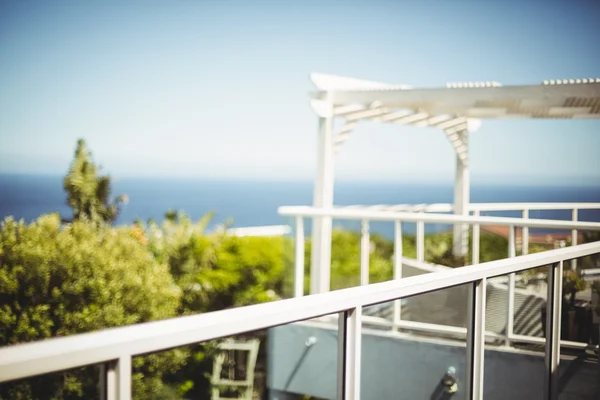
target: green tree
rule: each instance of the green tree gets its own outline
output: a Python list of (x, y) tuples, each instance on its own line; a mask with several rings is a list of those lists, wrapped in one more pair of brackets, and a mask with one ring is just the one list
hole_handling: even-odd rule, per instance
[(96, 224), (107, 223), (111, 223), (115, 221), (118, 216), (121, 207), (127, 200), (126, 196), (122, 195), (112, 201), (110, 200), (111, 188), (111, 181), (109, 176), (98, 176), (98, 169), (92, 159), (91, 153), (87, 149), (84, 139), (79, 139), (77, 145), (74, 157), (69, 171), (64, 179), (64, 189), (67, 193), (68, 197), (68, 205), (73, 209), (73, 219), (76, 220), (86, 219)]
[[(580, 263), (581, 267), (594, 268), (600, 267), (600, 254), (594, 254), (589, 256), (582, 259)], [(584, 237), (583, 243), (589, 243), (596, 242), (600, 241), (600, 231), (588, 231), (583, 233)]]
[(168, 211), (165, 215), (165, 221), (160, 225), (150, 220), (147, 225), (138, 224), (138, 229), (142, 230), (149, 249), (157, 260), (168, 264), (171, 274), (183, 293), (182, 313), (207, 312), (279, 299), (283, 296), (284, 265), (291, 265), (291, 241), (284, 237), (240, 237), (230, 236), (219, 230), (212, 233), (206, 233), (206, 228), (212, 219), (213, 213), (207, 214), (195, 222), (182, 212)]
[[(331, 269), (330, 284), (331, 290), (335, 290), (358, 286), (360, 282), (360, 244), (361, 236), (359, 232), (340, 229), (332, 229), (331, 258)], [(386, 281), (393, 278), (393, 242), (384, 238), (377, 233), (370, 235), (369, 282), (374, 283)], [(308, 294), (310, 290), (310, 269), (312, 246), (311, 239), (307, 238), (305, 243), (304, 286), (304, 294)], [(408, 257), (414, 257), (414, 241), (409, 237), (403, 241), (403, 254)], [(293, 276), (291, 269), (287, 274)]]
[[(156, 261), (138, 235), (130, 228), (99, 227), (86, 220), (76, 221), (64, 228), (56, 214), (42, 217), (30, 225), (7, 218), (0, 226), (0, 346), (9, 345), (161, 319), (176, 316), (180, 305), (181, 291), (172, 279), (167, 265)], [(59, 399), (96, 398), (98, 378), (96, 366), (11, 383), (0, 386), (0, 399)], [(133, 390), (135, 399), (167, 398), (162, 376), (166, 372), (176, 371), (184, 363), (186, 352), (180, 349), (153, 355), (134, 358)]]
[[(237, 237), (226, 235), (223, 229), (218, 229), (211, 233), (205, 231), (213, 216), (211, 212), (194, 223), (185, 213), (169, 210), (165, 215), (165, 221), (160, 224), (149, 220), (147, 224), (138, 223), (136, 229), (143, 233), (143, 240), (147, 240), (148, 247), (156, 259), (167, 264), (174, 279), (182, 291), (182, 301), (180, 314), (194, 314), (215, 311), (252, 304), (276, 300), (283, 297), (286, 266), (291, 267), (291, 257), (293, 253), (290, 239), (283, 237)], [(192, 354), (183, 369), (167, 378), (172, 385), (180, 388), (180, 393), (184, 393), (187, 398), (210, 398), (210, 383), (209, 376), (212, 369), (212, 357), (216, 343), (206, 343), (201, 345), (189, 346)], [(259, 337), (264, 343), (265, 337), (264, 332), (246, 335), (246, 337)], [(256, 370), (265, 370), (265, 360), (260, 358)], [(264, 356), (265, 347), (261, 346), (261, 351)]]

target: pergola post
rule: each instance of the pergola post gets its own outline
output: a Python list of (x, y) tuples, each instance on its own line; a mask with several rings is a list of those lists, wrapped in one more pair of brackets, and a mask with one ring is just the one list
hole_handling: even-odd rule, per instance
[[(330, 103), (322, 103), (319, 112), (318, 150), (317, 169), (313, 195), (313, 207), (318, 208), (333, 208), (334, 157), (333, 108)], [(329, 292), (330, 288), (331, 242), (332, 219), (328, 217), (315, 217), (313, 221), (312, 229), (310, 294)]]
[[(461, 144), (466, 148), (463, 153), (463, 157), (459, 157), (458, 152), (456, 156), (456, 169), (454, 195), (454, 215), (469, 216), (470, 190), (470, 179), (468, 146), (468, 130), (463, 130), (459, 132)], [(469, 228), (468, 224), (454, 224), (453, 251), (456, 256), (466, 256), (468, 252)]]

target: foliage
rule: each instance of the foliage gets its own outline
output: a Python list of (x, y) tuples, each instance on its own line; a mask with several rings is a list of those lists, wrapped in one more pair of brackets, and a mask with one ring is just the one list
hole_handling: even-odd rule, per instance
[[(600, 267), (600, 254), (594, 254), (583, 258), (580, 262), (583, 268), (596, 268)], [(583, 243), (587, 243), (596, 242), (600, 241), (600, 231), (588, 231), (583, 233)]]
[(600, 241), (600, 231), (587, 231), (583, 233), (584, 238), (583, 242), (586, 243)]
[[(331, 263), (331, 286), (332, 290), (356, 286), (360, 283), (360, 232), (337, 229), (333, 229), (332, 234)], [(428, 262), (453, 267), (458, 267), (470, 264), (471, 252), (465, 257), (453, 255), (453, 232), (440, 232), (425, 235), (425, 260)], [(393, 279), (393, 241), (376, 234), (370, 234), (371, 252), (369, 260), (369, 282), (373, 283)], [(499, 236), (482, 232), (480, 239), (480, 263), (506, 258), (508, 251), (508, 241)], [(304, 294), (309, 293), (310, 287), (311, 240), (307, 239), (305, 245), (305, 269)], [(406, 258), (416, 258), (416, 239), (414, 235), (404, 235), (402, 240), (403, 254)]]
[(586, 289), (587, 285), (586, 281), (581, 277), (579, 275), (576, 271), (570, 270), (565, 275), (563, 282), (563, 287), (566, 292), (577, 291), (582, 291)]
[(86, 148), (85, 141), (81, 138), (77, 143), (75, 154), (69, 171), (64, 179), (64, 189), (67, 193), (68, 197), (68, 204), (73, 210), (73, 219), (76, 220), (86, 219), (96, 224), (107, 223), (111, 223), (115, 221), (118, 216), (119, 211), (122, 204), (128, 200), (123, 195), (111, 202), (110, 200), (111, 186), (111, 179), (107, 176), (98, 176), (98, 169), (92, 161), (91, 154)]
[[(600, 297), (600, 281), (594, 281), (591, 285), (592, 292), (596, 294), (596, 296)], [(596, 315), (600, 316), (600, 301), (599, 301), (594, 305), (594, 309), (593, 309), (596, 314)]]
[(425, 235), (424, 239), (425, 249), (425, 260), (432, 263), (452, 267), (461, 267), (470, 263), (470, 262), (466, 260), (470, 260), (470, 256), (462, 256), (454, 255), (453, 250), (453, 232), (442, 232), (434, 234)]
[[(490, 233), (482, 232), (480, 235), (480, 263), (502, 259), (508, 257), (508, 241), (506, 238)], [(472, 235), (470, 235), (470, 240), (472, 243)]]
[[(57, 216), (43, 216), (30, 225), (8, 219), (0, 226), (0, 346), (183, 315), (209, 312), (280, 299), (290, 294), (293, 283), (292, 241), (285, 237), (235, 237), (226, 235), (224, 228), (208, 234), (206, 229), (213, 216), (211, 212), (194, 223), (185, 213), (169, 210), (161, 224), (152, 221), (116, 228), (108, 226), (115, 221), (127, 197), (121, 196), (111, 201), (111, 179), (100, 175), (83, 140), (79, 140), (70, 169), (64, 180), (69, 205), (73, 210), (73, 224), (62, 227)], [(134, 359), (133, 389), (135, 398), (144, 399), (207, 398), (212, 360), (217, 341)], [(98, 371), (94, 366), (13, 383), (0, 387), (0, 398), (39, 399), (96, 398)], [(355, 286), (360, 283), (360, 232), (335, 229), (332, 233), (331, 262), (331, 290)], [(393, 278), (393, 242), (375, 234), (370, 234), (369, 283), (382, 282)], [(460, 257), (453, 254), (452, 232), (425, 235), (425, 260), (437, 264), (459, 267), (469, 263), (472, 256)], [(501, 259), (508, 256), (508, 240), (499, 236), (482, 232), (480, 242), (480, 263)], [(585, 282), (573, 271), (565, 276), (564, 291), (571, 294), (583, 289)], [(305, 247), (304, 293), (309, 293), (311, 241), (307, 239)], [(404, 257), (416, 258), (415, 235), (404, 235), (402, 243)], [(598, 232), (586, 235), (586, 241), (600, 240)], [(585, 258), (580, 264), (597, 263), (598, 258)], [(543, 250), (531, 245), (530, 253)]]
[(206, 312), (280, 299), (283, 291), (284, 265), (291, 263), (290, 255), (291, 243), (287, 237), (238, 237), (226, 235), (218, 230), (210, 235), (204, 232), (212, 217), (212, 213), (205, 215), (195, 224), (182, 212), (168, 218), (161, 226), (151, 221), (143, 229), (148, 242), (148, 247), (157, 260), (168, 264), (173, 278), (183, 291), (182, 308), (184, 313)]
[[(63, 228), (57, 215), (41, 216), (29, 225), (6, 218), (0, 228), (0, 346), (31, 341), (166, 318), (175, 316), (180, 303), (181, 291), (174, 283), (165, 264), (157, 262), (128, 228), (99, 228), (88, 221), (77, 221)], [(57, 374), (3, 385), (0, 390), (0, 398), (49, 398), (53, 399), (94, 398), (97, 394), (97, 373), (93, 367), (69, 372), (61, 376)], [(173, 351), (156, 355), (134, 358), (133, 386), (135, 397), (142, 399), (151, 398), (163, 389), (161, 378), (165, 371), (176, 370), (183, 363), (185, 352)]]
[(577, 292), (585, 290), (587, 286), (587, 282), (579, 275), (577, 271), (569, 270), (564, 274), (563, 279), (563, 297), (568, 297), (568, 304), (571, 308), (575, 306), (576, 294)]
[[(331, 260), (331, 289), (333, 290), (360, 285), (360, 233), (338, 230), (333, 230), (332, 235)], [(369, 261), (369, 282), (376, 282), (391, 279), (392, 269), (391, 259), (386, 260), (381, 258), (382, 249), (372, 240), (372, 250)]]
[[(360, 233), (335, 228), (332, 232), (331, 263), (331, 289), (334, 290), (360, 285)], [(392, 265), (393, 243), (383, 238), (379, 235), (374, 234), (370, 236), (371, 242), (371, 251), (369, 261), (369, 282), (374, 283), (392, 279)], [(309, 238), (305, 243), (304, 288), (304, 293), (308, 294), (310, 291), (311, 242)]]
[[(117, 201), (109, 205), (110, 179), (99, 176), (81, 140), (71, 170), (64, 183), (75, 218), (73, 225), (61, 226), (57, 216), (44, 216), (30, 226), (7, 219), (2, 226), (0, 239), (0, 346), (180, 315), (209, 312), (256, 303), (277, 300), (290, 294), (293, 281), (292, 240), (284, 237), (235, 237), (226, 235), (223, 228), (207, 234), (206, 229), (214, 214), (210, 213), (195, 222), (183, 213), (169, 210), (161, 224), (151, 221), (118, 228), (110, 228), (104, 223), (113, 221), (118, 211)], [(133, 382), (136, 397), (169, 399), (186, 397), (207, 398), (215, 342), (135, 359)], [(92, 367), (56, 376), (37, 378), (4, 386), (0, 390), (0, 398), (51, 398), (62, 399), (96, 397), (97, 371)], [(332, 232), (331, 265), (331, 290), (359, 285), (360, 280), (360, 233), (337, 229)], [(393, 242), (375, 234), (370, 234), (369, 279), (370, 283), (390, 280), (393, 275)], [(425, 235), (425, 259), (430, 262), (455, 267), (465, 265), (472, 258), (452, 255), (452, 232)], [(496, 235), (481, 233), (480, 263), (507, 257), (508, 240)], [(403, 235), (403, 256), (416, 258), (414, 235)], [(308, 238), (305, 248), (305, 293), (309, 293), (311, 244)], [(565, 291), (580, 290), (577, 279), (568, 276), (565, 281)], [(530, 252), (540, 251), (532, 246)]]
[[(174, 279), (182, 291), (182, 301), (179, 314), (203, 313), (252, 304), (276, 300), (283, 298), (285, 266), (291, 264), (291, 241), (284, 237), (238, 237), (225, 235), (223, 228), (211, 233), (204, 232), (213, 215), (211, 212), (194, 223), (182, 212), (169, 211), (165, 216), (165, 221), (160, 225), (152, 220), (146, 224), (138, 223), (133, 229), (141, 241), (147, 244), (149, 250), (158, 261), (167, 263)], [(168, 381), (180, 388), (179, 393), (194, 398), (208, 398), (209, 379), (212, 363), (211, 357), (215, 349), (215, 342), (203, 345), (191, 346), (192, 355), (188, 360), (184, 369), (168, 377)]]

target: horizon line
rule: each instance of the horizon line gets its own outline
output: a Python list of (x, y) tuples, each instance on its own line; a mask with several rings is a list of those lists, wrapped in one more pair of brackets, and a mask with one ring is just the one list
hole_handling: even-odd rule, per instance
[[(552, 180), (538, 176), (516, 177), (507, 175), (503, 176), (475, 175), (471, 177), (471, 186), (534, 186), (538, 187), (542, 186), (551, 187), (561, 186), (570, 187), (574, 186), (583, 187), (600, 187), (600, 183), (593, 177), (587, 176), (566, 176)], [(117, 175), (108, 173), (100, 175), (108, 175), (114, 183), (121, 181), (138, 180), (159, 180), (225, 182), (258, 182), (281, 183), (301, 183), (310, 184), (314, 183), (314, 178), (302, 177), (283, 178), (279, 177), (245, 177), (223, 176), (219, 177), (209, 176), (198, 176), (186, 175), (182, 176), (172, 175)], [(346, 177), (341, 177), (334, 180), (334, 184), (398, 184), (437, 185), (453, 187), (455, 183), (451, 180), (443, 180), (427, 178), (417, 179), (406, 179), (406, 177), (376, 179), (363, 177), (354, 179)], [(64, 177), (65, 174), (54, 172), (10, 172), (0, 171), (0, 176), (25, 177)]]

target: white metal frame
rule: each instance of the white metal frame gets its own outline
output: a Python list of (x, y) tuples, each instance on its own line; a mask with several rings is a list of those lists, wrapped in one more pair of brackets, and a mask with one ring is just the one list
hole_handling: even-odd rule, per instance
[(332, 208), (328, 209), (305, 206), (283, 206), (278, 209), (279, 215), (308, 218), (318, 218), (325, 217), (350, 220), (389, 221), (397, 221), (419, 223), (417, 222), (440, 224), (474, 224), (496, 226), (513, 226), (535, 228), (565, 230), (600, 230), (600, 223), (583, 221), (571, 221), (540, 219), (485, 216), (464, 216), (428, 213), (416, 213), (381, 210), (368, 210), (341, 208)]
[(560, 328), (562, 301), (562, 291), (563, 259), (557, 263), (548, 267), (548, 286), (547, 305), (546, 338), (545, 349), (546, 365), (546, 383), (544, 389), (545, 398), (553, 400), (558, 399), (558, 381), (559, 383), (558, 369), (560, 361)]
[(273, 225), (269, 226), (253, 226), (234, 228), (227, 229), (226, 234), (231, 236), (244, 237), (272, 237), (283, 236), (288, 235), (291, 231), (289, 225)]
[[(362, 120), (410, 125), (418, 127), (432, 127), (443, 131), (456, 153), (454, 211), (458, 215), (467, 215), (470, 201), (469, 134), (480, 129), (482, 119), (526, 118), (599, 118), (600, 78), (546, 80), (542, 84), (504, 87), (496, 82), (468, 82), (448, 83), (445, 88), (413, 88), (407, 85), (391, 84), (326, 74), (312, 73), (310, 79), (319, 92), (311, 93), (311, 106), (320, 118), (318, 164), (313, 206), (326, 208), (331, 207), (333, 189), (328, 190), (333, 178), (333, 156), (348, 138), (358, 122)], [(314, 221), (312, 270), (323, 270), (324, 259), (330, 250), (326, 236), (331, 233), (329, 220), (323, 219)], [(465, 224), (454, 226), (454, 254), (464, 256), (467, 252), (469, 232)], [(315, 279), (311, 293), (321, 293), (329, 282), (329, 276), (323, 275)], [(346, 121), (338, 135), (334, 136), (332, 130), (334, 117), (341, 117)]]
[[(468, 206), (469, 211), (473, 212), (477, 211), (481, 212), (498, 211), (518, 211), (529, 210), (533, 211), (544, 210), (579, 210), (600, 209), (600, 203), (594, 202), (517, 202), (513, 203), (470, 203)], [(454, 210), (453, 204), (447, 203), (436, 203), (434, 204), (404, 204), (388, 205), (384, 204), (374, 205), (360, 205), (336, 206), (336, 208), (347, 209), (357, 209), (394, 211), (415, 212), (442, 213), (448, 213)], [(577, 218), (572, 219), (577, 221)]]
[[(567, 260), (600, 253), (600, 242), (596, 242), (441, 272), (263, 304), (130, 326), (0, 348), (0, 382), (4, 382), (94, 364), (106, 364), (106, 397), (124, 400), (131, 399), (131, 358), (138, 355), (167, 350), (172, 348), (287, 324), (331, 314), (340, 313), (338, 337), (341, 361), (338, 367), (338, 399), (360, 399), (361, 315), (364, 307), (465, 284), (472, 284), (467, 344), (467, 390), (471, 399), (482, 399), (484, 363), (484, 336), (483, 329), (486, 279), (547, 265), (552, 269), (549, 285), (554, 300), (560, 296), (556, 277), (560, 276), (559, 266)], [(558, 348), (557, 340), (560, 336), (557, 301), (548, 301), (547, 306), (549, 340), (547, 346), (553, 349)], [(554, 383), (548, 373), (556, 370), (560, 360), (556, 352), (552, 352), (546, 362), (549, 389)]]
[[(368, 281), (369, 251), (370, 253), (368, 225), (370, 221), (388, 221), (394, 223), (394, 279), (402, 278), (402, 222), (415, 223), (417, 227), (416, 248), (417, 262), (424, 262), (424, 223), (464, 225), (473, 225), (474, 234), (473, 247), (473, 265), (479, 264), (479, 230), (481, 225), (504, 226), (509, 227), (508, 254), (510, 259), (516, 257), (516, 227), (535, 228), (600, 231), (600, 223), (590, 222), (478, 216), (481, 209), (474, 204), (475, 216), (462, 216), (431, 213), (390, 211), (373, 207), (341, 207), (330, 209), (325, 209), (303, 206), (285, 206), (279, 208), (279, 214), (285, 216), (294, 216), (297, 222), (296, 237), (296, 258), (295, 265), (296, 287), (295, 294), (303, 293), (304, 273), (304, 246), (304, 231), (298, 228), (298, 222), (304, 219), (326, 216), (331, 219), (361, 220), (361, 273), (361, 286)], [(504, 339), (506, 346), (510, 346), (516, 341), (543, 345), (544, 339), (514, 334), (515, 292), (516, 275), (512, 272), (508, 277), (508, 285), (507, 326), (505, 335), (494, 335), (490, 332), (483, 332), (484, 336)], [(364, 320), (380, 325), (388, 325), (393, 331), (402, 328), (420, 331), (448, 333), (464, 333), (464, 329), (402, 320), (400, 303), (396, 301), (394, 307), (393, 321), (387, 321), (374, 317), (363, 317)], [(600, 208), (600, 203), (578, 203), (574, 204), (564, 203), (559, 206), (569, 210), (575, 207), (592, 209)], [(577, 348), (587, 347), (585, 344), (563, 340), (562, 345)], [(505, 204), (498, 209), (513, 209), (522, 210), (525, 203), (515, 205)], [(531, 209), (549, 207), (543, 203), (534, 205), (530, 203)], [(322, 265), (328, 269), (327, 273), (329, 277), (330, 260), (325, 260)], [(328, 287), (323, 291), (329, 291)], [(527, 247), (525, 242), (523, 248)]]
[[(591, 202), (579, 203), (547, 202), (543, 203), (531, 202), (523, 203), (471, 203), (467, 204), (468, 212), (456, 211), (455, 213), (461, 215), (471, 215), (478, 217), (485, 212), (514, 211), (520, 211), (523, 219), (529, 219), (530, 211), (549, 211), (566, 210), (571, 211), (572, 221), (579, 221), (579, 210), (600, 210), (600, 203)], [(336, 209), (393, 211), (410, 212), (447, 213), (457, 210), (456, 204), (440, 203), (436, 204), (426, 204), (370, 205), (335, 206)], [(528, 226), (522, 226), (522, 254), (528, 254), (530, 237)], [(460, 242), (461, 252), (454, 250), (455, 254), (467, 254), (468, 236), (463, 236), (454, 243)], [(473, 224), (473, 242), (479, 242), (480, 234), (480, 224)], [(474, 245), (472, 255), (472, 263), (476, 265), (479, 261), (479, 247)], [(571, 229), (571, 245), (577, 244), (578, 238), (578, 229)], [(469, 229), (463, 225), (459, 225), (454, 227), (455, 235)], [(571, 268), (576, 269), (577, 261), (572, 259)], [(417, 226), (417, 237), (420, 238), (420, 226)], [(457, 185), (455, 191), (459, 190)]]

